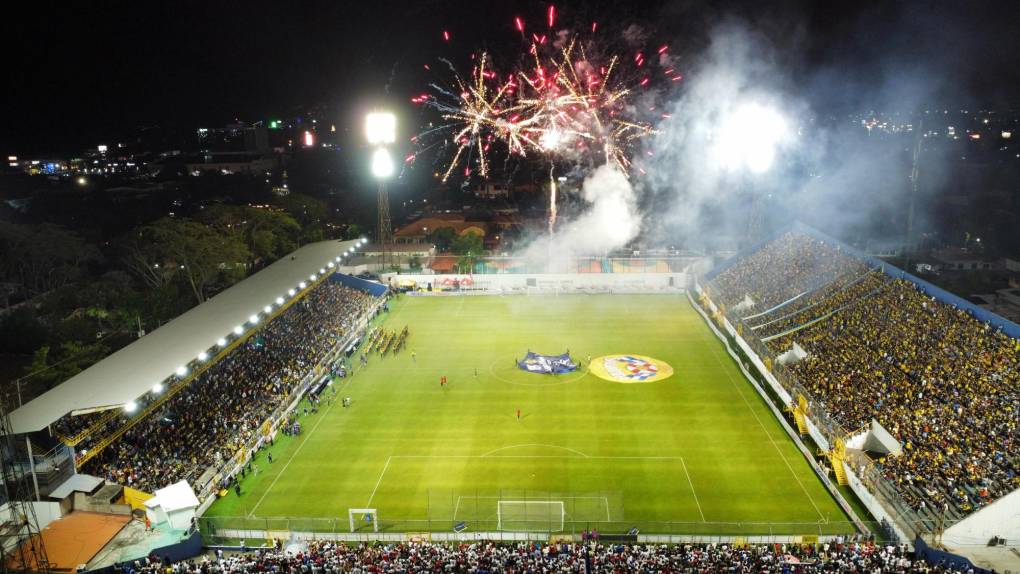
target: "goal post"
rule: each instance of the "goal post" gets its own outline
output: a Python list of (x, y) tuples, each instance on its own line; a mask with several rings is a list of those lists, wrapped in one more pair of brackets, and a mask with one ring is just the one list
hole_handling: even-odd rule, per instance
[(350, 508), (348, 512), (350, 531), (352, 533), (356, 531), (356, 521), (370, 522), (374, 532), (378, 532), (378, 517), (376, 509), (358, 508)]
[(501, 531), (540, 531), (559, 532), (563, 530), (565, 518), (565, 509), (563, 501), (536, 500), (498, 500), (497, 505), (497, 528)]

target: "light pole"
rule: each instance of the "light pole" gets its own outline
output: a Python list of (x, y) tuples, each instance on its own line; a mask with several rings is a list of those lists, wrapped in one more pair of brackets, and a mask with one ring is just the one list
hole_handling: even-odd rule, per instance
[(377, 231), (376, 236), (382, 250), (381, 260), (383, 270), (387, 262), (388, 245), (392, 240), (392, 225), (389, 210), (388, 197), (384, 182), (394, 174), (394, 162), (386, 145), (396, 142), (396, 118), (394, 114), (387, 112), (371, 112), (366, 117), (366, 135), (369, 144), (375, 147), (371, 159), (371, 170), (378, 183)]

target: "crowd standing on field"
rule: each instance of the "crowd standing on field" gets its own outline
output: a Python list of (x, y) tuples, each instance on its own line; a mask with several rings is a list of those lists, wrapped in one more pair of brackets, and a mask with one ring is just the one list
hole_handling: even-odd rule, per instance
[[(271, 413), (285, 402), (293, 389), (317, 362), (353, 329), (371, 306), (372, 297), (365, 292), (325, 281), (184, 387), (86, 464), (83, 470), (114, 482), (149, 492), (184, 479), (194, 482), (207, 467), (230, 458), (237, 449), (251, 440)], [(121, 427), (128, 419), (119, 415), (77, 448), (84, 449)], [(153, 392), (138, 409), (160, 398)]]
[[(743, 323), (744, 334), (764, 338), (777, 336), (766, 344), (774, 357), (787, 351), (795, 341), (810, 355), (805, 359), (787, 366), (815, 400), (813, 408), (823, 409), (850, 434), (864, 429), (874, 418), (901, 442), (904, 454), (878, 460), (883, 472), (909, 505), (924, 516), (932, 519), (945, 511), (950, 519), (961, 517), (1020, 487), (1020, 342), (954, 306), (935, 299), (912, 282), (891, 277), (879, 268), (868, 268), (861, 260), (795, 231), (784, 235), (725, 271), (714, 280), (719, 299), (731, 308), (747, 296), (766, 303), (736, 316), (749, 318)], [(757, 317), (752, 317), (795, 297), (795, 301)]]
[(944, 565), (929, 565), (904, 548), (854, 544), (824, 544), (817, 546), (760, 545), (739, 547), (724, 544), (644, 545), (603, 544), (597, 542), (548, 544), (528, 543), (502, 544), (493, 542), (453, 543), (403, 543), (346, 545), (320, 541), (299, 552), (290, 553), (279, 550), (263, 550), (226, 556), (212, 556), (171, 564), (153, 558), (121, 566), (123, 574), (238, 574), (263, 572), (329, 574), (344, 572), (367, 573), (631, 573), (764, 573), (787, 574), (837, 573), (900, 574), (936, 574), (967, 571)]

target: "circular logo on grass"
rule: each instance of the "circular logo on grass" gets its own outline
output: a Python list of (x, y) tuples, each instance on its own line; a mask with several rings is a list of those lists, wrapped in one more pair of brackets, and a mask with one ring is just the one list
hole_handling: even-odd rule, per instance
[(603, 379), (615, 382), (628, 383), (639, 383), (660, 381), (670, 377), (674, 374), (673, 368), (667, 363), (650, 357), (639, 355), (609, 355), (593, 359), (589, 367), (591, 373)]

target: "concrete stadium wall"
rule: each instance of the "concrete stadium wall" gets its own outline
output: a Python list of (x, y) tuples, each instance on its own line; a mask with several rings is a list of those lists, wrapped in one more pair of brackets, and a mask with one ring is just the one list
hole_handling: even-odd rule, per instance
[[(47, 527), (53, 521), (62, 517), (62, 511), (59, 503), (43, 501), (44, 502), (31, 501), (26, 504), (31, 505), (37, 522), (36, 528), (40, 530)], [(13, 516), (9, 503), (5, 502), (0, 508), (0, 521), (14, 523), (19, 522), (19, 518)]]
[(681, 290), (687, 287), (688, 273), (655, 273), (583, 274), (446, 274), (441, 275), (407, 274), (387, 274), (383, 276), (383, 283), (392, 280), (395, 285), (408, 281), (414, 281), (420, 288), (432, 284), (434, 288), (450, 289), (456, 280), (460, 285), (462, 290), (475, 290), (505, 292), (527, 292), (531, 290), (557, 292), (568, 292), (578, 290), (639, 291), (658, 291)]
[(981, 545), (986, 545), (994, 537), (1005, 539), (1010, 547), (1020, 547), (1020, 489), (1017, 489), (967, 517), (944, 531), (942, 541), (947, 547), (959, 547)]

